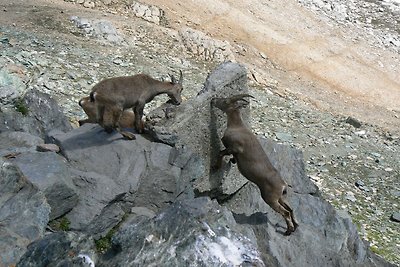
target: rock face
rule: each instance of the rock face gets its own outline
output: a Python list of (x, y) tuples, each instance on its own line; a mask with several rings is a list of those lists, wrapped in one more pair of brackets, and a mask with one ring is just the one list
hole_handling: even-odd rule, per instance
[(227, 60), (234, 60), (235, 58), (230, 45), (229, 42), (217, 40), (207, 36), (203, 32), (188, 28), (182, 28), (179, 32), (183, 42), (188, 51), (192, 53), (198, 57), (206, 61), (214, 60), (218, 62), (223, 62)]
[[(158, 210), (180, 198), (195, 196), (191, 187), (192, 177), (188, 175), (192, 167), (199, 163), (193, 163), (192, 153), (187, 152), (184, 156), (176, 155), (176, 149), (165, 144), (151, 142), (138, 134), (133, 142), (125, 140), (117, 133), (109, 135), (99, 126), (94, 124), (86, 124), (67, 133), (54, 132), (50, 134), (52, 138), (61, 148), (61, 152), (71, 165), (75, 184), (80, 200), (76, 207), (67, 215), (73, 229), (82, 229), (89, 227), (92, 231), (97, 228), (93, 224), (96, 220), (103, 223), (102, 210), (106, 208), (113, 203), (121, 202), (121, 208), (128, 209), (127, 205), (146, 207), (154, 211)], [(115, 226), (118, 222), (117, 220), (111, 227)], [(99, 234), (107, 234), (107, 230)]]
[[(209, 74), (203, 88), (197, 97), (184, 103), (177, 107), (172, 107), (172, 115), (166, 117), (164, 111), (166, 108), (162, 107), (152, 113), (149, 117), (157, 121), (149, 128), (156, 140), (180, 147), (188, 147), (203, 159), (204, 169), (202, 173), (197, 173), (195, 190), (199, 194), (210, 194), (216, 197), (223, 198), (235, 192), (247, 182), (239, 173), (236, 168), (231, 168), (227, 165), (220, 171), (216, 173), (211, 173), (210, 167), (215, 161), (219, 151), (223, 149), (222, 144), (220, 140), (226, 127), (226, 115), (215, 108), (211, 107), (210, 102), (211, 98), (216, 97), (226, 97), (237, 94), (248, 92), (246, 70), (244, 66), (231, 62), (225, 62), (217, 67), (214, 71)], [(243, 118), (249, 119), (249, 110), (243, 110)]]
[(23, 174), (27, 179), (38, 187), (42, 191), (43, 191), (50, 206), (51, 207), (50, 220), (55, 219), (65, 214), (77, 205), (78, 201), (78, 197), (73, 180), (73, 176), (69, 169), (69, 166), (63, 157), (55, 153), (49, 152), (42, 153), (38, 152), (31, 153), (24, 153), (15, 157), (12, 161), (14, 163), (20, 168)]
[(26, 116), (18, 112), (4, 112), (0, 113), (0, 132), (9, 131), (23, 131), (42, 138), (46, 137), (47, 130), (56, 129), (66, 132), (73, 128), (59, 106), (56, 101), (47, 94), (38, 91), (33, 89), (26, 93), (21, 102), (23, 106), (28, 110)]
[[(239, 174), (236, 165), (226, 162), (219, 172), (210, 174), (209, 167), (221, 147), (220, 138), (225, 128), (226, 116), (210, 107), (210, 99), (215, 96), (226, 96), (246, 92), (246, 71), (242, 66), (229, 62), (223, 64), (210, 74), (201, 93), (195, 98), (177, 107), (163, 106), (152, 114), (156, 120), (150, 127), (150, 135), (136, 135), (136, 140), (124, 140), (119, 133), (107, 134), (99, 125), (87, 124), (67, 132), (45, 129), (48, 139), (60, 147), (60, 153), (32, 151), (32, 146), (43, 141), (26, 135), (21, 143), (13, 139), (17, 134), (13, 132), (1, 134), (16, 148), (0, 150), (0, 152), (19, 151), (5, 161), (1, 159), (0, 194), (0, 223), (6, 227), (0, 227), (0, 257), (5, 265), (34, 266), (141, 266), (392, 266), (371, 253), (367, 246), (359, 237), (349, 217), (337, 213), (330, 204), (319, 197), (317, 188), (305, 175), (302, 152), (260, 137), (261, 143), (272, 163), (280, 172), (289, 185), (288, 200), (299, 223), (297, 230), (289, 236), (284, 236), (285, 226), (283, 218), (264, 203), (256, 186), (250, 183)], [(45, 226), (49, 221), (49, 214), (52, 219), (61, 216), (70, 222), (68, 232), (49, 233), (42, 238)], [(111, 247), (103, 253), (96, 251), (94, 240), (111, 237)], [(65, 196), (66, 187), (76, 194), (78, 201), (70, 205), (72, 197)], [(245, 109), (243, 118), (248, 119), (249, 114)]]
[[(236, 223), (232, 214), (225, 208), (220, 206), (216, 201), (212, 201), (208, 198), (203, 197), (188, 201), (175, 203), (152, 219), (145, 219), (137, 223), (122, 226), (120, 230), (112, 239), (113, 252), (99, 261), (99, 266), (190, 266), (265, 266), (258, 251), (255, 237), (243, 227)], [(246, 237), (241, 231), (250, 235)]]
[(93, 267), (95, 266), (94, 262), (96, 259), (96, 255), (94, 251), (94, 243), (92, 238), (80, 233), (68, 232), (59, 232), (50, 234), (39, 240), (33, 243), (29, 246), (28, 250), (21, 259), (17, 266), (59, 266), (57, 267), (66, 266), (86, 266)]
[(14, 165), (0, 158), (0, 251), (0, 266), (10, 266), (16, 262), (23, 254), (26, 250), (28, 244), (37, 239), (43, 236), (47, 224), (49, 220), (50, 207), (47, 203), (45, 196), (39, 189), (26, 179), (18, 168)]

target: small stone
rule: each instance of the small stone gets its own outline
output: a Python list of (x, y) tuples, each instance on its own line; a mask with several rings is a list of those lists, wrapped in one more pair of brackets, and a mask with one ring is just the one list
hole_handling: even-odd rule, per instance
[(83, 5), (85, 8), (94, 8), (95, 7), (95, 3), (91, 1), (85, 1)]
[(394, 170), (391, 168), (385, 168), (384, 170), (388, 172), (392, 172)]
[(400, 191), (392, 191), (392, 195), (395, 197), (400, 197)]
[(346, 124), (347, 123), (351, 125), (356, 128), (360, 128), (361, 126), (361, 121), (360, 123), (357, 119), (350, 117), (349, 116), (346, 120)]
[(400, 222), (400, 212), (396, 212), (392, 214), (390, 219), (395, 222)]
[(39, 144), (38, 146), (37, 144), (36, 150), (40, 152), (54, 152), (58, 153), (60, 150), (59, 146), (58, 146), (54, 144)]
[(359, 187), (361, 186), (362, 187), (365, 185), (363, 181), (359, 180), (358, 179), (355, 183), (356, 186)]
[(292, 135), (285, 133), (275, 133), (276, 136), (278, 140), (280, 140), (286, 142), (291, 142), (292, 140)]
[(123, 61), (119, 58), (116, 59), (112, 62), (117, 65), (119, 65), (123, 63)]
[(267, 56), (263, 53), (261, 51), (260, 55), (263, 59), (267, 59)]
[(357, 131), (353, 133), (357, 134), (355, 135), (362, 136), (366, 134), (366, 131), (364, 130), (360, 130), (362, 131)]
[(346, 199), (352, 202), (355, 202), (356, 200), (354, 193), (350, 191), (348, 191), (345, 196)]

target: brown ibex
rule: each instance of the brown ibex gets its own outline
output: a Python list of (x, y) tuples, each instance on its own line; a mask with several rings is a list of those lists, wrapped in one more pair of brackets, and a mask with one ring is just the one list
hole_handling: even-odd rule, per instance
[[(90, 101), (90, 97), (88, 96), (79, 100), (79, 104), (82, 108), (86, 114), (88, 118), (83, 120), (78, 121), (80, 126), (81, 126), (86, 123), (97, 123), (97, 119), (95, 102)], [(122, 113), (118, 123), (121, 128), (134, 128), (134, 113), (130, 110), (124, 110)]]
[(287, 185), (278, 172), (273, 166), (264, 151), (255, 134), (250, 131), (245, 125), (241, 118), (240, 109), (248, 105), (249, 101), (243, 98), (253, 96), (247, 94), (243, 94), (225, 98), (213, 98), (211, 104), (227, 114), (227, 128), (222, 139), (225, 149), (220, 151), (217, 163), (213, 168), (215, 169), (220, 167), (224, 156), (232, 154), (241, 174), (259, 187), (263, 200), (274, 210), (282, 215), (286, 221), (287, 227), (285, 235), (289, 235), (294, 232), (298, 225), (294, 217), (293, 210), (287, 203), (284, 198), (287, 193)]
[(131, 107), (134, 113), (134, 121), (136, 132), (143, 133), (144, 127), (142, 123), (143, 111), (145, 104), (153, 100), (154, 97), (161, 94), (167, 94), (170, 99), (168, 102), (178, 106), (181, 102), (182, 82), (182, 71), (180, 71), (180, 77), (178, 82), (171, 74), (171, 82), (165, 82), (156, 80), (145, 74), (139, 74), (132, 76), (116, 77), (103, 80), (94, 86), (90, 94), (90, 100), (95, 103), (96, 109), (96, 118), (98, 123), (109, 133), (114, 129), (120, 129), (118, 122), (123, 111)]

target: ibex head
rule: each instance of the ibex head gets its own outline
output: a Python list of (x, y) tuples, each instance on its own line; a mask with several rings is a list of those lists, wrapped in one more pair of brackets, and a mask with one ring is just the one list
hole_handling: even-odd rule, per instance
[(250, 102), (244, 98), (248, 97), (255, 98), (251, 95), (247, 94), (238, 94), (240, 95), (235, 95), (231, 97), (225, 98), (214, 98), (211, 100), (211, 104), (216, 107), (225, 112), (229, 112), (231, 110), (236, 110), (240, 108), (246, 107), (249, 103)]
[(171, 90), (167, 93), (170, 98), (171, 99), (167, 102), (175, 105), (179, 105), (182, 102), (181, 93), (183, 89), (183, 84), (182, 86), (183, 81), (183, 77), (181, 69), (180, 72), (180, 76), (178, 81), (177, 82), (174, 76), (170, 74), (171, 79), (171, 83), (173, 86)]

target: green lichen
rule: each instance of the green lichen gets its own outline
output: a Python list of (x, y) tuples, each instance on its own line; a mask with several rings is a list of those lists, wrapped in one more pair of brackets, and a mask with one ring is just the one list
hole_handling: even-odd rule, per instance
[(66, 216), (59, 218), (50, 222), (49, 225), (54, 231), (69, 231), (70, 229), (70, 222)]
[(95, 241), (96, 250), (100, 253), (104, 253), (109, 249), (111, 248), (111, 240), (112, 236), (116, 233), (117, 229), (117, 227), (115, 227), (109, 231), (106, 236)]
[(26, 116), (28, 114), (29, 110), (28, 108), (22, 99), (16, 101), (14, 106), (15, 106), (16, 111), (20, 112), (22, 115)]

